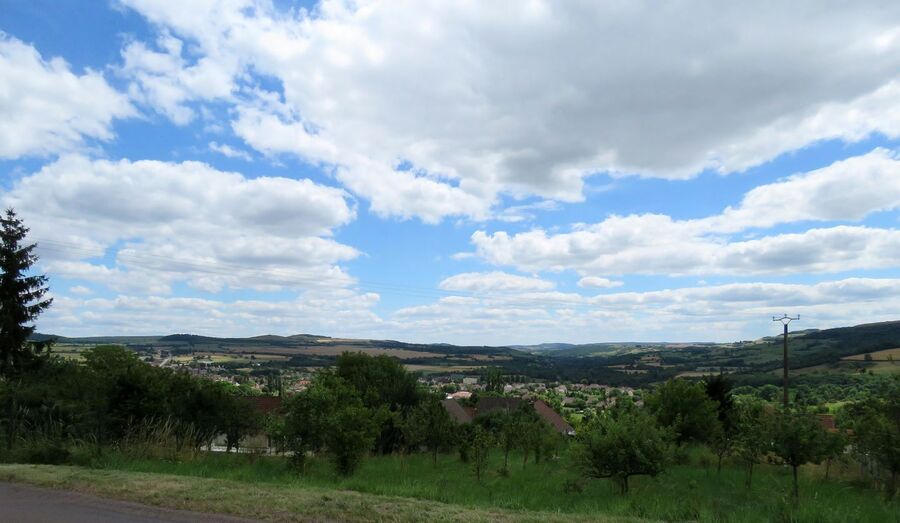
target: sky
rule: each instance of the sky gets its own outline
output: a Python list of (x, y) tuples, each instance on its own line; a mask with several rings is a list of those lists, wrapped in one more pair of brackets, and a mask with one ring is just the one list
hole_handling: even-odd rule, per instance
[(30, 229), (55, 303), (37, 322), (38, 331), (68, 336), (188, 333), (222, 336), (311, 333), (331, 336), (485, 345), (620, 341), (733, 341), (780, 333), (772, 315), (800, 314), (794, 328), (825, 328), (900, 318), (900, 3), (893, 1), (698, 2), (600, 1), (436, 1), (104, 0), (88, 1), (0, 0), (0, 205), (14, 208)]

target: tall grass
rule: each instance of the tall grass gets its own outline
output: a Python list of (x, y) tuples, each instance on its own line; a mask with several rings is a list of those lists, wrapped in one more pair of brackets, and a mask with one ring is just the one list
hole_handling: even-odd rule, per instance
[(862, 485), (848, 476), (826, 481), (821, 470), (812, 466), (803, 470), (800, 504), (796, 505), (790, 500), (790, 470), (771, 465), (763, 465), (755, 472), (753, 490), (746, 490), (743, 468), (727, 462), (719, 473), (698, 453), (692, 453), (685, 464), (674, 466), (662, 476), (633, 478), (632, 492), (624, 497), (607, 481), (581, 481), (574, 466), (565, 456), (556, 461), (522, 466), (520, 460), (511, 466), (508, 475), (500, 474), (503, 458), (499, 452), (491, 456), (490, 473), (480, 482), (476, 481), (471, 467), (452, 456), (441, 456), (436, 468), (425, 455), (371, 457), (351, 478), (335, 475), (328, 460), (314, 458), (309, 460), (302, 476), (294, 472), (284, 458), (270, 456), (213, 454), (185, 455), (172, 459), (109, 452), (95, 466), (129, 471), (152, 472), (216, 478), (255, 483), (274, 483), (298, 487), (311, 486), (426, 499), (468, 506), (550, 511), (565, 513), (622, 515), (669, 521), (731, 522), (742, 523), (777, 521), (784, 522), (900, 522), (900, 507), (896, 502), (888, 504), (878, 492)]

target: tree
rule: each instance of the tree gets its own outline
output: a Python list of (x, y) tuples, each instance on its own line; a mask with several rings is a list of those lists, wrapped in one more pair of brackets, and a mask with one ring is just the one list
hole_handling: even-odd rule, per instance
[(416, 407), (412, 409), (404, 421), (403, 430), (407, 443), (413, 446), (425, 446), (431, 454), (433, 465), (437, 466), (437, 455), (439, 451), (448, 447), (452, 444), (456, 424), (438, 398), (432, 397), (423, 401)]
[(307, 390), (290, 399), (286, 406), (286, 415), (284, 432), (288, 447), (294, 452), (294, 462), (302, 468), (306, 452), (327, 450), (331, 455), (337, 470), (340, 474), (349, 475), (355, 471), (364, 456), (373, 446), (380, 422), (375, 412), (365, 406), (356, 389), (345, 380), (332, 371), (325, 370), (318, 373)]
[(502, 393), (505, 382), (501, 369), (494, 367), (490, 367), (485, 374), (485, 391), (492, 393)]
[(471, 457), (474, 470), (478, 481), (480, 482), (487, 465), (491, 449), (494, 443), (492, 435), (489, 431), (479, 425), (475, 425), (473, 435), (471, 450)]
[(761, 462), (766, 453), (772, 449), (772, 417), (766, 410), (765, 403), (758, 401), (748, 401), (737, 406), (734, 416), (735, 433), (734, 450), (737, 456), (747, 467), (746, 488), (751, 488), (752, 483), (753, 467)]
[(831, 449), (827, 432), (823, 428), (814, 414), (798, 410), (781, 410), (776, 413), (773, 425), (773, 452), (787, 465), (791, 467), (793, 480), (793, 496), (795, 500), (799, 498), (798, 471), (799, 467), (807, 463), (819, 463), (828, 456)]
[(520, 447), (523, 452), (523, 467), (527, 462), (529, 454), (533, 452), (535, 463), (540, 463), (542, 458), (553, 453), (559, 442), (559, 435), (553, 427), (547, 422), (536, 415), (522, 423), (522, 432), (519, 441)]
[(372, 411), (383, 411), (378, 414), (380, 424), (375, 446), (379, 452), (388, 453), (397, 449), (403, 442), (401, 422), (401, 413), (419, 404), (421, 395), (415, 375), (407, 371), (401, 363), (385, 355), (373, 357), (363, 353), (345, 352), (336, 359), (335, 374), (355, 389), (364, 406)]
[(718, 415), (718, 404), (708, 397), (704, 384), (680, 379), (673, 379), (660, 386), (645, 399), (646, 406), (656, 415), (658, 421), (661, 425), (672, 429), (679, 444), (695, 441), (700, 442), (708, 441), (715, 434)]
[(223, 429), (226, 439), (226, 452), (230, 452), (232, 448), (239, 449), (241, 440), (245, 437), (254, 433), (262, 428), (263, 424), (263, 420), (246, 397), (234, 396), (228, 396), (222, 409), (223, 419), (222, 421)]
[(721, 467), (724, 457), (732, 452), (734, 445), (734, 404), (732, 396), (732, 384), (722, 374), (705, 378), (704, 383), (705, 391), (710, 400), (714, 402), (717, 407), (717, 422), (712, 426), (707, 440), (711, 448), (717, 457), (717, 473), (721, 472)]
[(857, 449), (859, 453), (878, 463), (889, 476), (885, 486), (885, 492), (888, 499), (893, 499), (898, 487), (897, 480), (900, 473), (900, 377), (895, 376), (889, 381), (882, 384), (879, 391), (865, 399), (854, 404), (849, 407), (852, 425), (854, 430)]
[(509, 455), (512, 450), (519, 447), (522, 436), (524, 416), (524, 410), (531, 407), (523, 404), (523, 408), (511, 412), (499, 411), (495, 411), (485, 415), (481, 415), (476, 418), (476, 423), (487, 430), (492, 433), (496, 443), (501, 449), (504, 455), (504, 470), (508, 470), (508, 465)]
[(655, 476), (664, 470), (671, 458), (671, 444), (673, 437), (671, 429), (657, 426), (656, 420), (644, 410), (635, 408), (615, 408), (605, 415), (597, 417), (578, 435), (574, 449), (575, 458), (585, 477), (598, 479), (605, 478), (611, 479), (619, 485), (621, 493), (626, 494), (629, 489), (629, 477), (637, 475), (646, 475)]
[(454, 432), (455, 443), (458, 451), (460, 460), (464, 463), (469, 462), (476, 432), (476, 424), (472, 423), (461, 423), (456, 425)]
[(12, 209), (7, 209), (4, 216), (0, 219), (0, 267), (2, 271), (0, 278), (0, 377), (10, 378), (14, 373), (33, 361), (37, 346), (28, 342), (35, 329), (32, 322), (52, 304), (52, 298), (44, 299), (47, 290), (47, 278), (43, 275), (28, 275), (29, 271), (39, 258), (33, 253), (37, 244), (23, 245), (29, 229), (25, 227)]

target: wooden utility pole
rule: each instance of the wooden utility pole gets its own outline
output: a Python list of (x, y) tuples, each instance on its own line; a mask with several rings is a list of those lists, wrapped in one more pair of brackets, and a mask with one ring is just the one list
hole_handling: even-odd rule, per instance
[(785, 314), (781, 318), (773, 317), (773, 321), (782, 322), (784, 330), (783, 337), (783, 401), (784, 409), (787, 410), (789, 403), (789, 388), (788, 353), (788, 324), (792, 321), (801, 319), (798, 314), (796, 317), (791, 317)]

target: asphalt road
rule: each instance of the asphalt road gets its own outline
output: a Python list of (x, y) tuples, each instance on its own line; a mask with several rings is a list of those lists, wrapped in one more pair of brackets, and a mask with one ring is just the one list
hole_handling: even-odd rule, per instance
[(166, 509), (133, 503), (106, 499), (79, 493), (38, 488), (19, 484), (0, 483), (0, 520), (4, 523), (117, 523), (210, 522), (251, 523), (247, 520), (220, 515)]

